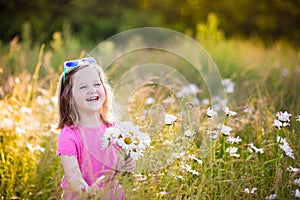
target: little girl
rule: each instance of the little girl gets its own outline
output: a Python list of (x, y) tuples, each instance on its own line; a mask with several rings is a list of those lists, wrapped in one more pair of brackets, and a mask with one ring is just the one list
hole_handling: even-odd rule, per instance
[(112, 115), (112, 94), (111, 89), (107, 82), (104, 72), (93, 57), (89, 57), (78, 60), (73, 60), (64, 62), (64, 71), (60, 78), (57, 91), (58, 100), (59, 118), (58, 128), (62, 130), (58, 139), (58, 146), (57, 155), (60, 156), (65, 175), (62, 181), (63, 194), (61, 199), (84, 199), (88, 198), (101, 199), (124, 199), (124, 192), (116, 177), (117, 172), (124, 171), (132, 171), (136, 168), (134, 160), (130, 158), (125, 161), (121, 154), (119, 157), (119, 150), (112, 145), (105, 149), (101, 149), (102, 139), (105, 129), (113, 124)]

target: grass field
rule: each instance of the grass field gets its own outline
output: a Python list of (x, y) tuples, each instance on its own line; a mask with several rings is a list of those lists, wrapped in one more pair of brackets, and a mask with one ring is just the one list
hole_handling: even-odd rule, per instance
[[(300, 51), (283, 42), (279, 41), (272, 46), (266, 48), (257, 40), (225, 40), (217, 30), (211, 30), (199, 25), (199, 32), (196, 38), (206, 49), (217, 64), (224, 79), (229, 79), (235, 83), (234, 92), (227, 95), (229, 109), (238, 113), (234, 116), (228, 116), (225, 121), (225, 125), (232, 128), (230, 132), (231, 140), (226, 136), (222, 135), (212, 141), (208, 155), (201, 154), (201, 136), (208, 134), (204, 123), (212, 119), (206, 117), (206, 112), (209, 106), (200, 102), (199, 118), (203, 121), (203, 126), (197, 132), (196, 136), (189, 139), (189, 143), (184, 155), (179, 155), (173, 163), (156, 171), (140, 174), (131, 174), (119, 178), (126, 192), (127, 199), (270, 199), (293, 199), (300, 196), (300, 166), (299, 160), (300, 152), (300, 106), (299, 102), (300, 98)], [(55, 91), (58, 77), (62, 70), (62, 64), (64, 60), (80, 56), (85, 53), (78, 40), (66, 31), (62, 33), (54, 33), (52, 42), (48, 45), (29, 45), (25, 37), (21, 43), (16, 37), (9, 45), (2, 45), (0, 55), (0, 72), (1, 76), (0, 97), (0, 142), (1, 170), (0, 174), (1, 184), (1, 199), (58, 199), (61, 194), (60, 183), (63, 173), (59, 160), (55, 155), (58, 132), (55, 128), (57, 117)], [(288, 124), (280, 129), (272, 124), (277, 118), (276, 113), (286, 111), (290, 114)], [(163, 133), (167, 133), (168, 129), (163, 129)], [(143, 112), (138, 112), (140, 118)]]

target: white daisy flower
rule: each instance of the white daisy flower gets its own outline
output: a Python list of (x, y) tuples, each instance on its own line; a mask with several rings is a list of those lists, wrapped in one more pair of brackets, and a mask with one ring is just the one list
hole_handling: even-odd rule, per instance
[(296, 179), (293, 181), (294, 184), (300, 186), (300, 178)]
[(223, 108), (223, 110), (226, 114), (228, 116), (233, 116), (237, 115), (237, 112), (231, 111), (230, 111), (228, 107), (224, 107), (226, 108)]
[(298, 189), (296, 189), (295, 193), (295, 197), (300, 198), (300, 190)]
[(166, 125), (170, 125), (176, 121), (177, 119), (177, 117), (171, 114), (165, 114), (165, 123)]
[(150, 105), (154, 103), (155, 103), (155, 99), (152, 97), (148, 97), (145, 101), (145, 105)]
[(295, 117), (296, 119), (296, 121), (300, 122), (300, 115), (299, 115)]
[(237, 138), (233, 137), (234, 136), (229, 136), (226, 141), (232, 144), (237, 143), (237, 144), (241, 142), (242, 140), (238, 135)]
[(236, 147), (228, 147), (230, 148), (226, 148), (226, 152), (228, 152), (231, 157), (238, 157), (236, 158), (240, 157), (240, 154), (237, 154), (238, 148)]
[(286, 170), (291, 172), (295, 172), (300, 170), (299, 168), (295, 168), (291, 166), (289, 166)]
[(289, 121), (288, 122), (290, 121), (289, 117), (293, 115), (291, 114), (289, 114), (286, 110), (284, 113), (280, 111), (281, 112), (277, 112), (276, 116), (279, 118), (277, 119), (283, 122)]
[(230, 131), (233, 129), (231, 127), (224, 125), (222, 125), (221, 132), (223, 135), (228, 136), (230, 135)]
[(148, 148), (150, 147), (151, 140), (149, 135), (140, 131), (138, 126), (137, 126), (131, 122), (127, 121), (125, 122), (120, 122), (114, 126), (107, 128), (104, 134), (103, 138), (102, 149), (106, 148), (109, 144), (117, 144), (126, 152), (127, 156), (131, 156), (136, 161), (139, 157), (143, 156), (143, 152)]
[(282, 122), (276, 119), (273, 121), (273, 126), (277, 127), (279, 130), (280, 130), (283, 124), (282, 123)]
[(187, 137), (192, 137), (197, 133), (195, 131), (187, 130), (184, 132), (184, 135)]
[(165, 191), (162, 191), (158, 193), (161, 195), (167, 195), (169, 193)]
[(217, 112), (213, 110), (213, 109), (209, 107), (210, 108), (208, 108), (206, 113), (208, 117), (212, 117), (217, 116)]
[(247, 145), (249, 146), (251, 151), (253, 150), (255, 153), (260, 153), (260, 154), (264, 153), (264, 149), (262, 148), (257, 148), (257, 147), (252, 144), (254, 143), (251, 143)]
[(281, 138), (279, 135), (277, 138), (277, 142), (280, 144), (278, 144), (280, 148), (284, 151), (286, 155), (293, 159), (295, 159), (293, 152), (293, 151), (289, 145), (289, 144), (286, 140), (285, 138)]
[(254, 194), (257, 189), (258, 188), (254, 187), (250, 190), (249, 188), (245, 188), (244, 191), (246, 193), (251, 194), (249, 193)]
[(37, 151), (39, 151), (43, 153), (45, 150), (45, 148), (44, 148), (39, 145), (33, 146), (32, 144), (28, 143), (26, 145), (28, 149), (32, 152)]
[(183, 164), (182, 163), (181, 168), (187, 171), (188, 172), (192, 173), (194, 175), (198, 176), (199, 174), (200, 173), (192, 169), (190, 165), (186, 164), (185, 165)]
[(193, 94), (195, 94), (199, 92), (199, 88), (195, 85), (193, 84), (191, 84), (187, 86), (183, 86), (181, 89), (181, 90), (176, 93), (176, 97), (180, 98), (186, 95)]
[(211, 104), (210, 103), (209, 99), (206, 98), (202, 100), (202, 104), (207, 105)]
[(235, 83), (230, 79), (224, 79), (223, 78), (222, 83), (224, 87), (225, 93), (233, 93), (234, 91)]
[(210, 139), (217, 139), (219, 137), (219, 133), (218, 129), (213, 129), (211, 130), (207, 130), (206, 132), (208, 136), (209, 134)]
[(173, 175), (174, 179), (176, 180), (181, 179), (179, 180), (183, 180), (183, 177), (181, 175), (175, 176), (177, 175)]
[(282, 125), (283, 127), (290, 126), (290, 123), (286, 122), (283, 122)]
[(264, 198), (267, 200), (272, 200), (277, 198), (277, 194), (272, 194), (270, 195)]
[(139, 181), (143, 181), (147, 180), (147, 177), (145, 175), (139, 174), (135, 174), (133, 175), (135, 179)]
[(201, 161), (203, 160), (198, 159), (195, 155), (191, 154), (193, 155), (188, 155), (189, 158), (194, 160), (197, 161), (201, 166), (203, 162)]

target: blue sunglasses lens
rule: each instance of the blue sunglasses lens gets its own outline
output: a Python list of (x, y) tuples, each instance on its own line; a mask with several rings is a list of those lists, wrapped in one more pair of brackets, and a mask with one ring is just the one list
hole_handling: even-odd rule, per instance
[(85, 62), (87, 62), (91, 64), (93, 64), (97, 63), (95, 59), (92, 57), (87, 57), (89, 58), (84, 58), (80, 61)]
[(64, 62), (64, 76), (63, 80), (65, 80), (66, 72), (66, 70), (70, 68), (71, 69), (78, 67), (80, 63), (85, 63), (87, 62), (91, 64), (97, 64), (97, 61), (92, 57), (86, 57), (88, 58), (84, 58), (80, 60), (72, 60)]
[(70, 68), (78, 66), (78, 63), (80, 62), (76, 61), (69, 61), (65, 63), (66, 68), (67, 67), (71, 67)]

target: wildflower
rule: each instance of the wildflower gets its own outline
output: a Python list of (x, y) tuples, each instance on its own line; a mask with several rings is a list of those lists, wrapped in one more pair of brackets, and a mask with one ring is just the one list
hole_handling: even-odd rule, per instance
[(273, 121), (273, 126), (275, 126), (280, 130), (282, 126), (282, 122), (276, 119)]
[(26, 145), (28, 149), (32, 152), (37, 151), (39, 151), (43, 153), (45, 150), (46, 149), (38, 145), (34, 147), (32, 144), (28, 143)]
[(145, 105), (150, 105), (154, 103), (155, 101), (156, 100), (152, 97), (148, 97), (145, 101)]
[(51, 102), (47, 99), (42, 97), (43, 96), (39, 96), (36, 98), (37, 104), (40, 104), (38, 105), (43, 106), (48, 104)]
[(232, 144), (237, 143), (237, 144), (241, 142), (242, 140), (243, 139), (239, 138), (239, 136), (236, 138), (232, 136), (229, 136), (226, 141)]
[(126, 152), (130, 152), (126, 154), (128, 155), (126, 156), (129, 156), (135, 160), (138, 160), (142, 155), (143, 157), (143, 153), (144, 149), (143, 151), (139, 150), (136, 149), (138, 148), (133, 148), (130, 150)]
[(277, 142), (279, 143), (279, 147), (284, 151), (286, 155), (293, 159), (295, 159), (293, 152), (293, 151), (290, 147), (288, 143), (285, 138), (281, 138), (279, 135), (277, 138)]
[(192, 137), (197, 133), (195, 131), (187, 130), (184, 132), (184, 135), (187, 137)]
[(208, 134), (210, 138), (213, 139), (217, 139), (219, 135), (218, 129), (213, 129), (211, 130), (207, 130), (207, 136)]
[(199, 174), (200, 173), (192, 169), (190, 165), (186, 164), (185, 165), (181, 165), (181, 168), (187, 171), (188, 172), (192, 173), (194, 175), (198, 176)]
[(203, 162), (201, 162), (203, 161), (195, 157), (197, 156), (194, 155), (188, 155), (189, 158), (192, 159), (196, 161), (197, 161), (201, 166)]
[(181, 175), (175, 176), (177, 175), (173, 175), (174, 179), (176, 180), (181, 179), (182, 181), (183, 177)]
[(237, 115), (237, 113), (233, 111), (230, 111), (228, 107), (224, 107), (226, 108), (223, 108), (223, 110), (226, 114), (228, 116), (233, 116)]
[(104, 139), (103, 138), (102, 149), (103, 149), (109, 146), (110, 142), (116, 143), (118, 138), (122, 137), (122, 135), (120, 129), (119, 129), (114, 126), (107, 128), (105, 132), (103, 137)]
[(173, 115), (169, 114), (165, 114), (165, 123), (166, 125), (170, 125), (177, 120), (177, 117)]
[(289, 166), (286, 170), (291, 172), (295, 172), (300, 170), (299, 168), (295, 168), (291, 166)]
[(206, 113), (208, 117), (212, 117), (217, 116), (217, 112), (213, 110), (213, 109), (209, 107), (210, 108), (208, 108)]
[(176, 100), (176, 99), (172, 97), (168, 97), (161, 102), (166, 105), (174, 103)]
[(289, 114), (286, 110), (284, 113), (280, 111), (281, 112), (277, 112), (276, 116), (279, 118), (277, 119), (283, 122), (289, 121), (288, 122), (290, 121), (289, 117), (293, 114)]
[(300, 115), (299, 115), (295, 117), (296, 119), (296, 121), (300, 122)]
[(300, 198), (300, 190), (298, 189), (296, 189), (295, 193), (295, 197)]
[(231, 130), (232, 130), (232, 128), (228, 126), (222, 125), (221, 132), (223, 135), (228, 136), (229, 135)]
[(223, 79), (222, 82), (223, 85), (225, 90), (225, 93), (233, 93), (234, 91), (235, 83), (230, 79)]
[(226, 149), (226, 153), (227, 151), (231, 157), (237, 157), (237, 158), (241, 156), (238, 154), (237, 155), (238, 148), (236, 147), (230, 147)]
[(245, 188), (244, 191), (246, 193), (251, 194), (249, 193), (254, 194), (257, 189), (258, 188), (254, 187), (250, 190), (249, 188)]
[(294, 184), (300, 186), (300, 178), (296, 179), (293, 181)]
[(173, 153), (172, 156), (176, 159), (182, 158), (185, 154), (185, 152), (180, 152), (178, 153)]
[(133, 175), (135, 179), (139, 181), (143, 181), (147, 180), (147, 177), (141, 174), (135, 174)]
[(277, 194), (272, 194), (268, 196), (264, 199), (268, 200), (272, 200), (277, 198)]
[(57, 99), (59, 99), (55, 96), (53, 96), (50, 98), (52, 103), (55, 105), (57, 105)]
[[(192, 109), (194, 107), (194, 103), (192, 102), (186, 102), (185, 104), (185, 108), (188, 110)], [(197, 102), (196, 104), (198, 104)], [(196, 101), (197, 101), (197, 100), (196, 99)]]
[(135, 125), (131, 122), (120, 122), (120, 123), (106, 129), (106, 130), (103, 137), (102, 149), (107, 147), (108, 145), (112, 144), (113, 146), (117, 144), (125, 151), (127, 156), (131, 156), (136, 161), (139, 157), (143, 156), (143, 152), (148, 148), (150, 147), (150, 144), (151, 140), (149, 135), (140, 131), (138, 126)]
[(14, 126), (14, 122), (15, 123), (13, 119), (11, 118), (5, 118), (1, 120), (0, 123), (0, 128), (2, 128), (6, 130), (12, 130)]
[(264, 149), (262, 148), (257, 148), (257, 147), (252, 144), (254, 143), (251, 143), (247, 145), (250, 147), (250, 151), (254, 151), (255, 153), (259, 153), (258, 152), (262, 154), (263, 152), (264, 154)]
[(161, 195), (167, 195), (169, 193), (165, 191), (162, 191), (158, 193)]
[(26, 133), (26, 130), (17, 126), (15, 129), (17, 134), (20, 136)]
[(290, 126), (290, 123), (284, 122), (282, 124), (283, 127)]
[(206, 98), (202, 100), (202, 104), (207, 105), (211, 104), (210, 103), (210, 101)]
[(28, 115), (31, 115), (32, 113), (32, 112), (31, 108), (25, 107), (21, 107), (20, 110), (20, 112), (24, 113)]
[(176, 97), (180, 98), (186, 95), (190, 94), (194, 94), (198, 93), (199, 89), (196, 85), (192, 84), (191, 84), (187, 86), (183, 86), (180, 91), (176, 93)]

